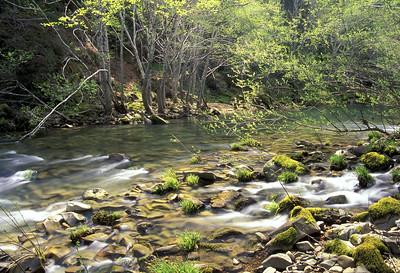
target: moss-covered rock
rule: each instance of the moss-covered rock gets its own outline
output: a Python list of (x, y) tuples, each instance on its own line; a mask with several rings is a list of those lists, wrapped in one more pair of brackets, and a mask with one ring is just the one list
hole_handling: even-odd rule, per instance
[(337, 171), (341, 171), (345, 169), (346, 169), (348, 164), (346, 159), (344, 155), (340, 155), (334, 154), (336, 155), (332, 155), (329, 159), (330, 167), (331, 170)]
[(333, 239), (335, 240), (330, 240), (325, 243), (325, 251), (329, 253), (333, 253), (339, 255), (343, 255), (352, 256), (353, 254), (353, 250), (345, 241), (338, 239)]
[(298, 234), (297, 230), (293, 227), (289, 227), (287, 230), (280, 233), (275, 236), (267, 245), (267, 247), (271, 252), (277, 250), (288, 250), (292, 248), (297, 241), (298, 239)]
[(394, 273), (394, 271), (385, 263), (383, 258), (379, 250), (373, 243), (369, 242), (364, 242), (355, 248), (353, 257), (358, 266), (362, 264), (372, 273)]
[(392, 181), (395, 183), (400, 183), (400, 167), (398, 167), (396, 168), (391, 171), (392, 178)]
[(366, 243), (374, 245), (382, 254), (389, 251), (388, 247), (380, 240), (378, 236), (368, 235), (363, 237), (362, 237), (361, 241), (362, 243)]
[(400, 214), (400, 200), (390, 197), (386, 197), (381, 199), (377, 202), (371, 205), (368, 209), (369, 216), (370, 216), (373, 221), (391, 216), (399, 216)]
[(290, 220), (293, 221), (297, 220), (298, 219), (303, 218), (307, 221), (305, 222), (311, 224), (313, 223), (316, 223), (316, 221), (310, 211), (300, 206), (297, 206), (293, 208), (290, 213)]
[(298, 181), (298, 175), (296, 173), (289, 171), (285, 171), (278, 176), (278, 180), (282, 182), (287, 184), (288, 183), (293, 183)]
[(386, 170), (390, 167), (391, 163), (391, 160), (387, 156), (380, 154), (376, 152), (369, 152), (361, 157), (361, 162), (365, 164), (366, 167), (372, 171), (382, 171)]
[(353, 217), (352, 217), (354, 221), (363, 222), (367, 220), (368, 220), (369, 215), (368, 211), (363, 211), (365, 212), (356, 213), (358, 214), (353, 215)]
[(98, 211), (92, 216), (92, 220), (94, 224), (111, 226), (115, 225), (119, 219), (123, 217), (123, 212), (110, 212), (102, 210), (99, 211)]
[(301, 175), (306, 173), (306, 167), (301, 163), (300, 162), (293, 159), (288, 156), (284, 155), (276, 155), (272, 160), (275, 164), (282, 168), (286, 170), (289, 170)]
[(279, 208), (277, 211), (277, 213), (287, 212), (291, 211), (294, 207), (299, 206), (304, 207), (308, 205), (308, 202), (305, 200), (297, 196), (293, 195), (286, 195), (278, 204)]

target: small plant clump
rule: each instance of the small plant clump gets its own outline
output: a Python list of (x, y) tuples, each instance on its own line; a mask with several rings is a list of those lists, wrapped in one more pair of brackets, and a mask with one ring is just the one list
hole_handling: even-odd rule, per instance
[(400, 183), (400, 168), (397, 168), (391, 171), (392, 178), (392, 181), (395, 183)]
[(361, 242), (363, 243), (367, 243), (372, 244), (382, 253), (389, 252), (389, 251), (388, 247), (376, 236), (368, 235), (363, 237), (362, 236)]
[(268, 211), (270, 213), (274, 215), (276, 215), (278, 212), (279, 208), (279, 204), (277, 202), (273, 201), (269, 203), (264, 206), (264, 209)]
[(122, 219), (123, 213), (118, 211), (114, 212), (110, 212), (102, 210), (95, 212), (92, 217), (92, 220), (94, 224), (110, 226), (114, 226), (121, 217)]
[(177, 175), (175, 171), (171, 169), (168, 169), (163, 175), (162, 180), (163, 178), (163, 183), (156, 186), (156, 187), (153, 192), (156, 194), (163, 194), (179, 190), (180, 186), (180, 184)]
[(384, 136), (381, 133), (376, 131), (373, 131), (368, 134), (368, 139), (370, 142), (374, 142), (378, 140)]
[(230, 149), (233, 151), (246, 151), (248, 150), (245, 146), (238, 142), (237, 142), (230, 144)]
[(187, 184), (191, 186), (195, 186), (198, 185), (200, 179), (199, 176), (191, 174), (187, 176), (185, 180)]
[(79, 242), (82, 238), (87, 236), (93, 234), (94, 232), (91, 228), (86, 225), (82, 225), (72, 229), (70, 233), (70, 238), (72, 242), (73, 243), (75, 244)]
[(195, 154), (191, 157), (190, 161), (190, 165), (191, 164), (193, 165), (201, 163), (202, 160), (200, 156), (201, 155)]
[(244, 146), (253, 147), (257, 147), (261, 146), (261, 143), (255, 139), (250, 137), (244, 137), (240, 139), (239, 143)]
[(378, 220), (390, 215), (400, 215), (400, 200), (390, 197), (384, 197), (377, 202), (371, 205), (368, 209), (369, 216), (370, 216), (372, 220)]
[(169, 261), (158, 259), (157, 258), (149, 267), (149, 272), (152, 273), (202, 273), (201, 270), (192, 263), (187, 261), (182, 262), (174, 261)]
[(286, 171), (284, 172), (278, 176), (278, 180), (284, 183), (293, 183), (298, 181), (298, 175), (295, 173), (290, 171)]
[(340, 171), (345, 170), (348, 164), (346, 158), (342, 155), (333, 155), (329, 158), (330, 168), (332, 170), (336, 171)]
[(376, 152), (370, 152), (366, 154), (364, 154), (361, 158), (361, 162), (364, 163), (367, 168), (372, 171), (377, 171), (386, 170), (390, 165), (390, 159), (384, 155), (380, 154)]
[(194, 214), (198, 212), (201, 208), (201, 205), (200, 205), (189, 199), (185, 199), (187, 200), (182, 200), (180, 203), (182, 210), (185, 214)]
[(343, 241), (339, 239), (333, 239), (335, 240), (330, 240), (326, 242), (325, 247), (325, 251), (329, 253), (333, 253), (339, 255), (343, 255), (352, 256), (353, 254), (353, 249), (350, 247)]
[(182, 233), (178, 236), (177, 244), (180, 249), (186, 252), (191, 252), (198, 248), (201, 238), (201, 234), (197, 232), (191, 232), (187, 231)]
[(278, 156), (274, 156), (272, 160), (275, 164), (284, 169), (292, 171), (300, 175), (306, 173), (306, 169), (303, 164), (285, 155), (276, 155)]
[(368, 170), (365, 166), (358, 166), (357, 168), (356, 166), (355, 172), (357, 176), (359, 183), (360, 187), (363, 188), (367, 188), (374, 184), (374, 179), (371, 175)]
[(254, 176), (254, 172), (248, 169), (244, 168), (239, 168), (241, 169), (237, 169), (235, 173), (237, 178), (239, 182), (248, 182), (252, 180)]

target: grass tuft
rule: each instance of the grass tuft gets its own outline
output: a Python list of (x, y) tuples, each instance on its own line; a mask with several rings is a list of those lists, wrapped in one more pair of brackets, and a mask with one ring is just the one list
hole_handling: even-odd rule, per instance
[(191, 174), (187, 176), (186, 179), (185, 178), (187, 184), (191, 186), (195, 186), (198, 185), (200, 179), (199, 176)]
[(180, 249), (186, 252), (191, 252), (197, 249), (201, 239), (201, 234), (197, 232), (193, 232), (188, 231), (181, 233), (178, 237), (177, 244)]
[(286, 171), (284, 172), (278, 176), (278, 180), (284, 183), (293, 183), (298, 181), (298, 175), (296, 173), (288, 171)]
[(169, 261), (158, 259), (151, 264), (149, 268), (148, 268), (150, 273), (201, 273), (201, 270), (197, 267), (191, 262), (186, 261), (182, 262)]
[(194, 153), (190, 160), (190, 164), (194, 165), (197, 164), (201, 163), (202, 160), (200, 156), (201, 155), (195, 154)]
[(82, 238), (87, 236), (93, 234), (94, 232), (91, 228), (86, 225), (82, 225), (72, 229), (70, 233), (70, 238), (73, 244), (79, 243)]
[(117, 212), (119, 211), (114, 212), (110, 212), (102, 210), (95, 212), (92, 217), (92, 220), (94, 224), (110, 226), (112, 226), (116, 224), (118, 219), (122, 218), (123, 215), (122, 212)]
[(370, 186), (374, 183), (374, 179), (371, 175), (368, 170), (365, 166), (358, 166), (357, 168), (356, 166), (355, 172), (357, 176), (359, 183), (360, 187), (362, 188), (366, 188)]
[(201, 206), (193, 201), (189, 199), (188, 199), (181, 201), (180, 204), (181, 207), (183, 212), (186, 214), (194, 214), (196, 213), (200, 210)]
[(264, 206), (264, 209), (268, 211), (270, 213), (276, 215), (278, 212), (279, 208), (279, 204), (277, 202), (273, 201), (269, 203)]
[(254, 175), (254, 173), (252, 171), (245, 168), (241, 168), (241, 169), (236, 170), (236, 176), (239, 182), (248, 182), (252, 180)]
[(343, 155), (333, 155), (329, 158), (330, 168), (332, 170), (337, 171), (341, 171), (345, 169), (346, 169), (347, 165), (347, 161)]

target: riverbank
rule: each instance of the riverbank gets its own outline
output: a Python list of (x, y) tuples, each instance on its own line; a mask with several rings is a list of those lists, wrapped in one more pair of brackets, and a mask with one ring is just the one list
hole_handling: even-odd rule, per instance
[[(156, 258), (181, 261), (187, 260), (208, 272), (276, 272), (273, 270), (292, 272), (368, 272), (355, 270), (360, 263), (360, 253), (365, 247), (366, 236), (379, 235), (387, 248), (379, 247), (379, 255), (372, 246), (375, 260), (385, 260), (392, 269), (397, 264), (399, 227), (395, 220), (400, 219), (395, 198), (383, 198), (392, 195), (397, 197), (398, 190), (392, 170), (398, 163), (398, 141), (394, 149), (391, 141), (381, 139), (376, 135), (356, 146), (301, 141), (295, 142), (291, 152), (285, 152), (291, 159), (270, 151), (253, 141), (232, 145), (232, 150), (222, 150), (199, 154), (190, 160), (192, 164), (182, 164), (149, 183), (131, 182), (135, 185), (131, 189), (110, 193), (101, 189), (82, 190), (82, 196), (60, 205), (58, 211), (23, 236), (16, 237), (16, 245), (29, 249), (39, 241), (42, 261), (49, 272), (143, 272), (161, 270), (156, 266), (171, 266), (167, 264), (153, 263)], [(354, 173), (355, 167), (366, 163), (366, 154), (379, 148), (385, 159), (379, 167), (370, 164), (373, 182), (363, 185)], [(39, 267), (41, 261), (9, 244), (7, 252), (21, 254), (26, 265)], [(115, 162), (132, 161), (126, 155), (113, 154), (104, 159)], [(384, 204), (385, 212), (390, 208), (388, 214), (380, 214), (377, 219), (373, 203), (378, 201)], [(365, 213), (354, 217), (357, 213), (369, 210), (369, 219)], [(341, 243), (349, 245), (343, 253), (341, 248)], [(7, 266), (11, 261), (4, 258), (2, 265)], [(282, 186), (290, 193), (288, 198)]]

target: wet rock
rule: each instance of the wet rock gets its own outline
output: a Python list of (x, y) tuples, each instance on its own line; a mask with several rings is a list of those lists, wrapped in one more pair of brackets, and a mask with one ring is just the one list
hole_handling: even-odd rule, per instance
[(132, 248), (133, 253), (135, 257), (140, 258), (146, 257), (150, 256), (153, 252), (153, 251), (150, 246), (148, 246), (141, 244), (134, 244)]
[(244, 196), (241, 194), (237, 200), (236, 199), (233, 205), (234, 205), (234, 209), (239, 211), (247, 207), (256, 203), (257, 201), (253, 198)]
[(336, 261), (330, 259), (328, 260), (323, 261), (318, 265), (321, 267), (326, 269), (327, 270), (328, 270), (335, 265)]
[(343, 273), (355, 273), (355, 268), (347, 268), (345, 269), (344, 269)]
[(358, 157), (359, 157), (368, 152), (369, 152), (370, 149), (368, 145), (362, 145), (358, 146), (353, 146), (348, 149), (348, 151)]
[(271, 182), (276, 181), (278, 173), (281, 168), (274, 163), (272, 159), (265, 164), (263, 168), (263, 172), (265, 179), (267, 182)]
[(211, 207), (214, 208), (226, 208), (236, 199), (240, 197), (240, 193), (236, 191), (232, 190), (228, 190), (230, 191), (224, 191), (219, 193), (211, 199)]
[(309, 167), (312, 171), (319, 172), (328, 172), (330, 168), (330, 165), (327, 163), (313, 163), (309, 165)]
[(126, 155), (118, 153), (113, 153), (115, 154), (110, 154), (109, 153), (108, 158), (107, 160), (111, 162), (118, 162), (122, 161), (127, 158)]
[(84, 192), (83, 197), (84, 200), (88, 200), (103, 201), (109, 198), (109, 193), (105, 190), (101, 188), (93, 188), (95, 189), (91, 189)]
[(224, 240), (230, 237), (236, 237), (244, 234), (243, 233), (243, 232), (237, 229), (231, 228), (222, 228), (217, 230), (212, 234), (211, 239), (214, 240)]
[(285, 254), (281, 253), (277, 253), (279, 254), (275, 254), (271, 255), (262, 262), (262, 264), (265, 268), (272, 267), (278, 270), (284, 270), (293, 263), (289, 256)]
[(314, 246), (308, 241), (304, 241), (296, 243), (296, 248), (301, 251), (305, 252), (309, 251), (313, 251), (314, 250)]
[(399, 235), (395, 236), (394, 236), (391, 238), (385, 236), (381, 236), (380, 238), (387, 247), (389, 248), (390, 252), (394, 255), (400, 255), (400, 246)]
[(149, 222), (142, 222), (137, 225), (137, 231), (141, 234), (143, 235), (148, 233), (148, 232), (152, 227), (153, 229), (153, 224)]
[(340, 255), (337, 259), (337, 263), (344, 269), (348, 268), (349, 267), (355, 267), (355, 264), (354, 259), (348, 256), (344, 255)]
[(73, 212), (66, 212), (61, 214), (63, 218), (63, 219), (70, 227), (75, 226), (86, 221), (86, 219), (83, 215)]
[(158, 256), (165, 256), (174, 255), (180, 252), (180, 250), (178, 246), (174, 244), (173, 245), (165, 246), (157, 248), (154, 252), (155, 255)]
[(110, 260), (106, 260), (97, 263), (93, 265), (88, 267), (88, 273), (108, 273), (114, 271), (112, 270), (113, 266), (113, 262)]
[(61, 222), (63, 219), (64, 218), (60, 215), (55, 215), (57, 216), (52, 216), (46, 219), (43, 223), (44, 228), (48, 234), (50, 234), (58, 231), (63, 230), (63, 228), (61, 224)]
[(82, 238), (84, 242), (94, 242), (96, 241), (101, 242), (105, 242), (109, 237), (110, 236), (104, 233), (100, 232), (99, 233), (95, 233)]
[(325, 203), (328, 204), (346, 204), (348, 201), (345, 195), (339, 195), (335, 196), (332, 196), (326, 199)]
[(70, 249), (69, 247), (64, 246), (60, 245), (62, 246), (51, 246), (46, 249), (45, 253), (45, 257), (47, 258), (60, 259), (64, 257), (68, 254), (69, 254), (71, 250)]
[(260, 242), (267, 242), (270, 238), (266, 235), (260, 232), (256, 232), (255, 234)]
[(86, 204), (81, 202), (75, 201), (71, 201), (67, 203), (66, 208), (66, 212), (75, 212), (79, 213), (80, 212), (84, 212), (90, 210), (91, 210), (91, 206), (88, 204)]
[(36, 255), (23, 255), (19, 258), (18, 259), (18, 263), (11, 263), (9, 270), (4, 271), (6, 272), (15, 273), (38, 272), (44, 272), (44, 270), (39, 259)]
[(310, 184), (315, 191), (320, 191), (325, 189), (326, 187), (326, 180), (324, 179), (315, 179), (311, 181)]

